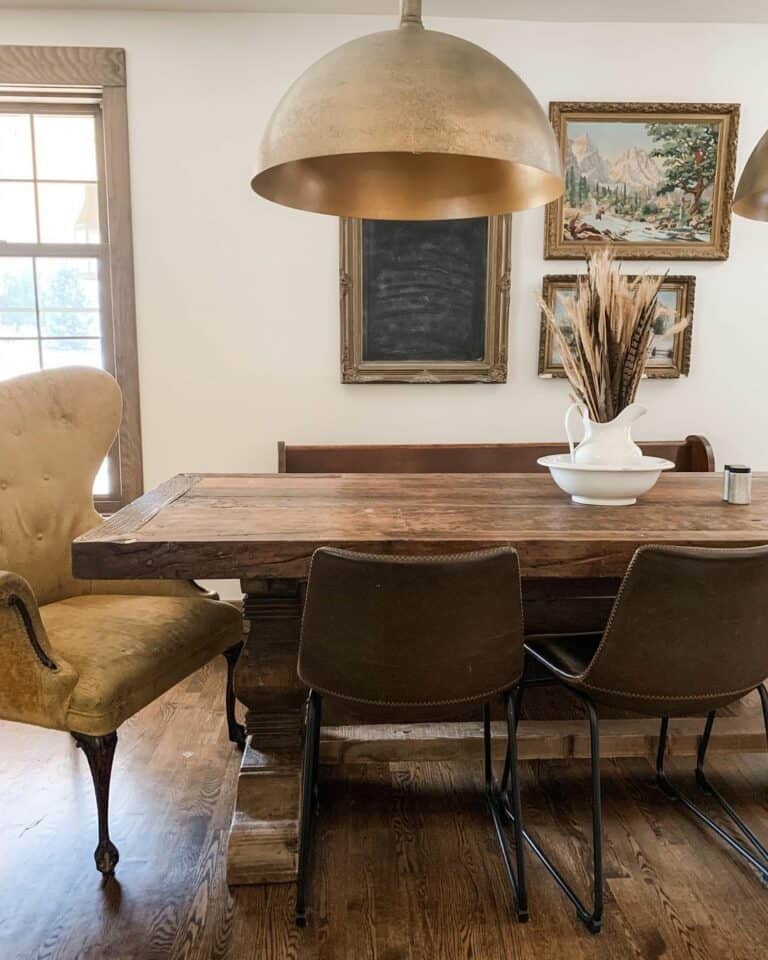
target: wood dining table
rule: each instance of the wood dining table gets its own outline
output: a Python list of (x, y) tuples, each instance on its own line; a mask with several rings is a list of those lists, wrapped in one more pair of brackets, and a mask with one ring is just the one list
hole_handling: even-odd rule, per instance
[[(664, 474), (655, 487), (632, 507), (600, 507), (573, 504), (546, 475), (512, 474), (181, 474), (156, 487), (72, 544), (74, 575), (91, 579), (152, 578), (237, 579), (241, 583), (249, 632), (235, 675), (236, 696), (245, 705), (248, 742), (242, 761), (228, 848), (227, 876), (230, 884), (290, 882), (296, 874), (301, 740), (306, 693), (295, 670), (305, 583), (313, 550), (325, 545), (386, 554), (437, 555), (511, 544), (518, 550), (526, 597), (539, 612), (582, 597), (610, 600), (637, 547), (649, 543), (728, 547), (768, 544), (768, 474), (754, 476), (752, 504), (739, 506), (723, 503), (721, 474)], [(327, 715), (321, 742), (321, 763), (384, 763), (402, 760), (477, 760), (481, 755), (482, 732), (475, 718), (440, 716), (417, 724), (412, 718), (359, 715), (338, 708)], [(521, 721), (519, 753), (522, 759), (588, 756), (588, 737), (584, 721), (577, 714), (563, 718), (540, 717)], [(644, 718), (621, 716), (602, 722), (601, 751), (605, 757), (650, 756), (655, 748), (658, 723)], [(749, 695), (716, 724), (711, 749), (765, 750), (766, 744), (756, 699)], [(671, 728), (671, 752), (680, 755), (694, 754), (703, 723), (700, 717), (674, 719)], [(496, 752), (504, 750), (501, 724), (497, 724)]]

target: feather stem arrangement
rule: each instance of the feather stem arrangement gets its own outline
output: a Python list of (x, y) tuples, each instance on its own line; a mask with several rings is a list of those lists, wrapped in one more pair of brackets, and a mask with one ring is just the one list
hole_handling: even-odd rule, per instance
[[(593, 422), (609, 422), (634, 401), (653, 341), (657, 317), (673, 313), (658, 302), (658, 294), (665, 277), (642, 275), (632, 279), (623, 274), (608, 247), (601, 247), (587, 258), (587, 274), (577, 277), (575, 296), (565, 297), (562, 303), (573, 336), (569, 338), (549, 305), (539, 297), (539, 304), (558, 344), (566, 375), (577, 399), (586, 405)], [(666, 329), (664, 335), (673, 335), (686, 327), (690, 319), (686, 317)]]

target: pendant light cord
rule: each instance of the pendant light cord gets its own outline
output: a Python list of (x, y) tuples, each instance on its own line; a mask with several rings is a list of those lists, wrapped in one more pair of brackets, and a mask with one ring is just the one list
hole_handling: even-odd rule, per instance
[(421, 14), (422, 6), (421, 0), (401, 0), (401, 12), (400, 25), (415, 24), (422, 26), (422, 18)]

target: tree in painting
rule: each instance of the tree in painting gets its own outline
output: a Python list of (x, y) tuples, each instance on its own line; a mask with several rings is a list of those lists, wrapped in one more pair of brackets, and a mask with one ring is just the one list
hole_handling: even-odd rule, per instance
[(702, 202), (705, 191), (714, 184), (717, 162), (718, 134), (717, 128), (711, 124), (673, 123), (653, 123), (647, 125), (648, 134), (658, 145), (652, 150), (650, 155), (662, 161), (665, 179), (658, 189), (659, 195), (666, 195), (678, 190), (692, 197), (692, 202), (688, 212), (692, 216), (702, 213)]

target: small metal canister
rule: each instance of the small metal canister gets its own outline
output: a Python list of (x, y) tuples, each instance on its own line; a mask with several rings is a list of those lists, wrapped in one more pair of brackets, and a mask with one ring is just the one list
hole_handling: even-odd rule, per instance
[(745, 465), (735, 464), (737, 465), (724, 465), (723, 500), (733, 504), (749, 504), (751, 500), (751, 468)]

